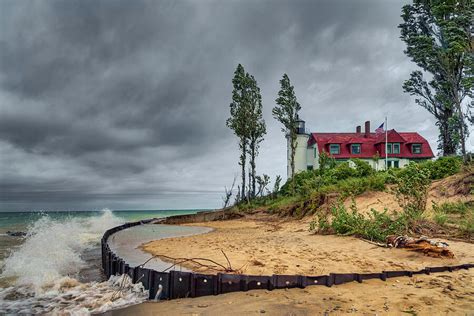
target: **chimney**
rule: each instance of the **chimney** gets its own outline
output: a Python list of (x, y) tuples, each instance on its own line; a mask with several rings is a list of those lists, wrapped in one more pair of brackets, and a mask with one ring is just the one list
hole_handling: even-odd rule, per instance
[(361, 132), (361, 126), (360, 125), (356, 127), (356, 133), (360, 134)]
[(369, 137), (370, 133), (370, 121), (366, 121), (365, 124), (365, 137)]

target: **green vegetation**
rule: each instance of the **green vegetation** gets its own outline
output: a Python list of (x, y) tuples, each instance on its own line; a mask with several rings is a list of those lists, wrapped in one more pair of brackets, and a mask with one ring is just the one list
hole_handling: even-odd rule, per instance
[(433, 216), (434, 221), (439, 225), (448, 228), (454, 228), (460, 231), (461, 234), (469, 238), (474, 236), (474, 203), (469, 203), (458, 202), (454, 203), (446, 203), (439, 205), (433, 204), (434, 215)]
[(384, 241), (388, 235), (396, 234), (400, 234), (407, 230), (410, 219), (403, 214), (396, 214), (393, 216), (388, 215), (386, 210), (383, 212), (378, 212), (372, 208), (370, 215), (366, 216), (358, 212), (357, 207), (353, 201), (350, 212), (341, 203), (332, 207), (330, 213), (318, 213), (315, 218), (310, 224), (310, 230), (322, 233), (333, 233), (341, 235), (351, 235), (375, 241)]
[(247, 155), (249, 155), (250, 172), (249, 176), (248, 191), (247, 193), (250, 198), (256, 196), (256, 182), (257, 178), (256, 171), (256, 159), (260, 145), (266, 132), (266, 125), (262, 115), (262, 100), (260, 90), (254, 77), (245, 71), (243, 66), (239, 64), (234, 72), (232, 97), (232, 101), (230, 105), (230, 116), (225, 123), (234, 133), (238, 137), (239, 141), (240, 156), (239, 163), (241, 170), (242, 181), (238, 196), (240, 200), (246, 199), (246, 179)]
[[(403, 6), (402, 15), (403, 23), (399, 25), (401, 32), (401, 39), (405, 42), (407, 47), (404, 53), (421, 69), (412, 72), (409, 79), (404, 82), (403, 87), (404, 91), (416, 97), (415, 102), (424, 108), (435, 117), (439, 132), (439, 149), (444, 156), (454, 155), (460, 150), (466, 160), (466, 151), (465, 142), (467, 138), (469, 129), (468, 123), (473, 123), (471, 112), (473, 104), (465, 100), (473, 96), (474, 76), (474, 64), (472, 23), (474, 16), (474, 2), (470, 0), (452, 0), (448, 1), (434, 0), (415, 0), (411, 3)], [(430, 78), (425, 80), (424, 75)]]
[[(461, 170), (461, 162), (460, 158), (449, 157), (418, 163), (413, 162), (404, 168), (378, 172), (372, 169), (368, 163), (361, 160), (353, 160), (337, 164), (331, 162), (331, 158), (325, 157), (325, 168), (297, 173), (294, 178), (295, 195), (292, 194), (290, 180), (279, 189), (279, 180), (272, 193), (267, 194), (236, 205), (239, 210), (251, 212), (258, 209), (277, 214), (299, 218), (306, 215), (313, 214), (314, 218), (310, 226), (311, 231), (325, 234), (330, 233), (345, 235), (352, 235), (375, 241), (384, 241), (389, 234), (406, 234), (417, 230), (418, 225), (433, 226), (444, 228), (449, 228), (457, 236), (472, 236), (474, 228), (474, 214), (472, 205), (456, 204), (445, 204), (434, 207), (435, 212), (429, 217), (425, 212), (427, 193), (432, 180), (439, 179), (453, 175)], [(350, 208), (346, 209), (343, 203), (348, 197), (354, 197), (368, 191), (384, 191), (384, 189), (394, 193), (402, 209), (402, 212), (377, 211), (372, 209), (369, 214), (362, 214), (358, 212), (354, 200)]]
[(394, 191), (400, 205), (410, 218), (417, 218), (421, 216), (426, 208), (428, 190), (431, 183), (430, 174), (430, 168), (426, 165), (422, 165), (414, 163), (411, 163), (400, 171), (395, 181), (396, 185)]
[(325, 168), (300, 172), (294, 176), (294, 183), (295, 195), (292, 194), (290, 179), (280, 188), (280, 178), (272, 193), (236, 204), (236, 208), (247, 210), (264, 207), (275, 213), (284, 213), (290, 210), (301, 208), (296, 214), (291, 211), (286, 215), (304, 215), (314, 213), (324, 203), (327, 196), (336, 196), (338, 201), (342, 201), (351, 196), (356, 196), (368, 191), (383, 191), (387, 189), (387, 185), (394, 185), (400, 198), (403, 198), (403, 202), (415, 212), (420, 213), (424, 196), (420, 193), (425, 191), (433, 179), (443, 178), (454, 174), (460, 170), (460, 159), (451, 157), (441, 158), (437, 160), (418, 163), (412, 163), (404, 169), (390, 169), (386, 171), (374, 171), (367, 162), (357, 159), (337, 164), (332, 162), (328, 156), (325, 160)]

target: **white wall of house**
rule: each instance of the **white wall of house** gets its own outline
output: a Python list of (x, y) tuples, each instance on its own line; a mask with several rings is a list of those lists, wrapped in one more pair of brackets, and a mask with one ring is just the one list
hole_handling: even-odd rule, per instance
[[(382, 157), (377, 161), (379, 162), (376, 162), (372, 159), (361, 159), (369, 163), (374, 169), (378, 171), (385, 170), (385, 159), (386, 158)], [(394, 166), (393, 161), (398, 161), (399, 165), (399, 168), (402, 168), (409, 164), (410, 160), (405, 158), (388, 158), (388, 161), (392, 161), (392, 167)]]

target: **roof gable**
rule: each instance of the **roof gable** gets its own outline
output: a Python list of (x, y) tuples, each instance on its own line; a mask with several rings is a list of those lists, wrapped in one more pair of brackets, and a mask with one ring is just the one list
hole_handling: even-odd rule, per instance
[[(397, 132), (393, 129), (388, 131), (387, 132), (387, 142), (394, 143), (403, 143), (407, 141)], [(384, 143), (385, 141), (385, 133), (380, 133), (378, 136), (376, 143)]]

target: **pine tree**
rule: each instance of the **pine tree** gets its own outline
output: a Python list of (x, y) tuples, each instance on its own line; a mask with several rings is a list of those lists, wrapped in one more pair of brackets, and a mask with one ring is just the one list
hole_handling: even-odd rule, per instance
[(464, 102), (467, 96), (473, 98), (474, 88), (474, 42), (472, 28), (472, 23), (474, 6), (472, 0), (414, 0), (413, 4), (405, 5), (402, 10), (403, 23), (399, 26), (401, 30), (401, 38), (407, 45), (405, 52), (425, 73), (429, 73), (432, 79), (428, 81), (424, 80), (422, 71), (414, 71), (409, 79), (403, 85), (404, 91), (417, 96), (416, 103), (427, 109), (436, 118), (440, 133), (440, 147), (444, 155), (454, 154), (460, 142), (462, 155), (466, 155), (465, 141), (468, 135), (467, 121), (471, 119), (470, 114), (473, 104)]
[(280, 81), (281, 88), (278, 93), (278, 97), (276, 100), (277, 105), (272, 109), (272, 113), (275, 119), (279, 121), (283, 125), (282, 130), (284, 132), (290, 143), (290, 147), (291, 153), (290, 152), (291, 176), (291, 184), (292, 194), (295, 194), (295, 157), (297, 134), (296, 126), (298, 118), (298, 113), (301, 109), (300, 105), (297, 101), (293, 86), (291, 85), (290, 80), (287, 74), (284, 74), (282, 79)]

